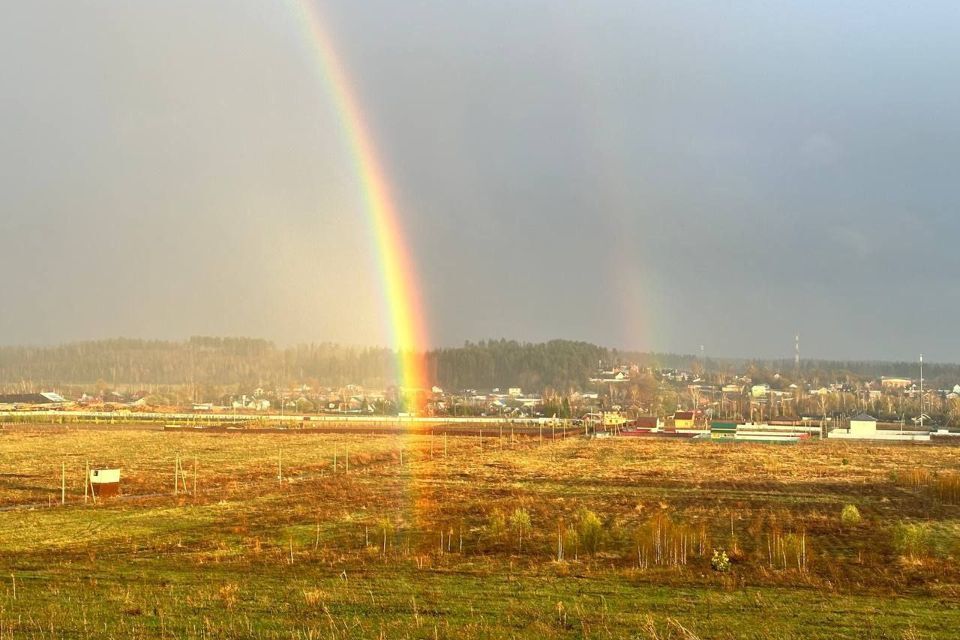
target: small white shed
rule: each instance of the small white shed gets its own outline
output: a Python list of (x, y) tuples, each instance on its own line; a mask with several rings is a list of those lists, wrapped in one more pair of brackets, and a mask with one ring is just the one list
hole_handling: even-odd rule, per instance
[(863, 413), (851, 418), (850, 422), (849, 435), (855, 437), (870, 437), (876, 435), (877, 431), (877, 419), (865, 413)]
[(90, 470), (88, 479), (90, 492), (94, 497), (101, 498), (111, 497), (119, 494), (120, 478), (120, 468), (114, 468), (112, 469), (94, 469)]

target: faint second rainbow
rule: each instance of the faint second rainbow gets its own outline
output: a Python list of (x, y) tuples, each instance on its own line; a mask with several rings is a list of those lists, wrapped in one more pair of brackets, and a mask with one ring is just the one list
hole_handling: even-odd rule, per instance
[(427, 378), (423, 352), (427, 345), (425, 324), (415, 271), (398, 215), (391, 198), (388, 183), (380, 165), (371, 137), (343, 66), (333, 46), (322, 19), (311, 0), (291, 0), (291, 6), (318, 63), (319, 76), (328, 89), (335, 106), (345, 140), (349, 148), (362, 191), (365, 209), (374, 235), (390, 322), (392, 343), (398, 353), (400, 384), (409, 389), (426, 388)]

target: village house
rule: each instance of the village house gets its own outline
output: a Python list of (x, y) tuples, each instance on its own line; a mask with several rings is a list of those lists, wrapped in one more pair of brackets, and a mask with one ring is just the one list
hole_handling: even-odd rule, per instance
[(696, 419), (699, 415), (699, 411), (676, 411), (673, 416), (674, 428), (679, 429), (690, 429), (695, 428)]
[(883, 377), (881, 380), (881, 385), (884, 390), (903, 390), (907, 389), (913, 385), (913, 381), (909, 378), (889, 377)]

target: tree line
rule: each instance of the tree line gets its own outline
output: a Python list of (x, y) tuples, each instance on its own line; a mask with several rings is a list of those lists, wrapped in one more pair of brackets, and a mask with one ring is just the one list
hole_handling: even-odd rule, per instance
[[(120, 338), (49, 346), (0, 346), (0, 384), (7, 390), (33, 390), (69, 384), (150, 385), (205, 384), (273, 387), (301, 382), (332, 387), (355, 384), (379, 388), (390, 386), (397, 380), (397, 357), (391, 349), (322, 343), (280, 347), (264, 339), (196, 336), (184, 341), (163, 341)], [(625, 362), (652, 369), (682, 369), (714, 382), (743, 372), (755, 382), (771, 381), (780, 372), (786, 379), (803, 380), (814, 385), (892, 376), (918, 377), (916, 363), (804, 361), (798, 371), (791, 360), (702, 359), (691, 355), (627, 352), (578, 341), (556, 340), (537, 344), (502, 339), (465, 343), (462, 347), (434, 349), (424, 354), (431, 382), (449, 390), (520, 387), (527, 391), (555, 390), (562, 393), (590, 388), (589, 380), (601, 364), (606, 368)], [(960, 364), (925, 364), (925, 378), (929, 387), (949, 388), (960, 381)]]
[[(8, 389), (37, 389), (69, 384), (142, 385), (168, 385), (185, 384), (262, 386), (266, 388), (302, 382), (326, 386), (357, 384), (372, 387), (388, 387), (397, 381), (397, 358), (392, 349), (348, 346), (326, 343), (279, 347), (267, 340), (246, 338), (194, 337), (184, 341), (159, 341), (121, 338), (42, 347), (0, 346), (0, 385)], [(499, 340), (467, 343), (462, 347), (437, 349), (425, 353), (432, 383), (451, 389), (521, 386), (536, 391), (546, 386), (581, 389), (600, 362), (616, 357), (611, 350), (582, 342), (560, 341), (536, 344)]]

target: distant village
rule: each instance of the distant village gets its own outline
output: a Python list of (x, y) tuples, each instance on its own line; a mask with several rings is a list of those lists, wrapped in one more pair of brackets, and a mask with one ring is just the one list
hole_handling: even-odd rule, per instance
[(775, 428), (792, 427), (801, 431), (785, 431), (791, 437), (809, 435), (837, 437), (872, 435), (911, 439), (960, 432), (960, 382), (948, 388), (926, 388), (919, 378), (845, 379), (817, 386), (796, 375), (774, 373), (761, 382), (743, 373), (736, 374), (644, 367), (626, 362), (607, 367), (601, 362), (581, 390), (525, 389), (518, 386), (487, 389), (370, 389), (354, 384), (333, 388), (301, 383), (282, 388), (219, 389), (189, 385), (112, 388), (100, 382), (95, 388), (72, 387), (40, 393), (0, 393), (0, 411), (92, 411), (123, 415), (188, 412), (197, 415), (258, 415), (309, 419), (313, 416), (433, 418), (524, 421), (561, 420), (574, 424), (587, 424), (597, 431), (682, 434), (686, 432), (718, 438), (735, 432), (751, 433), (763, 427)]

